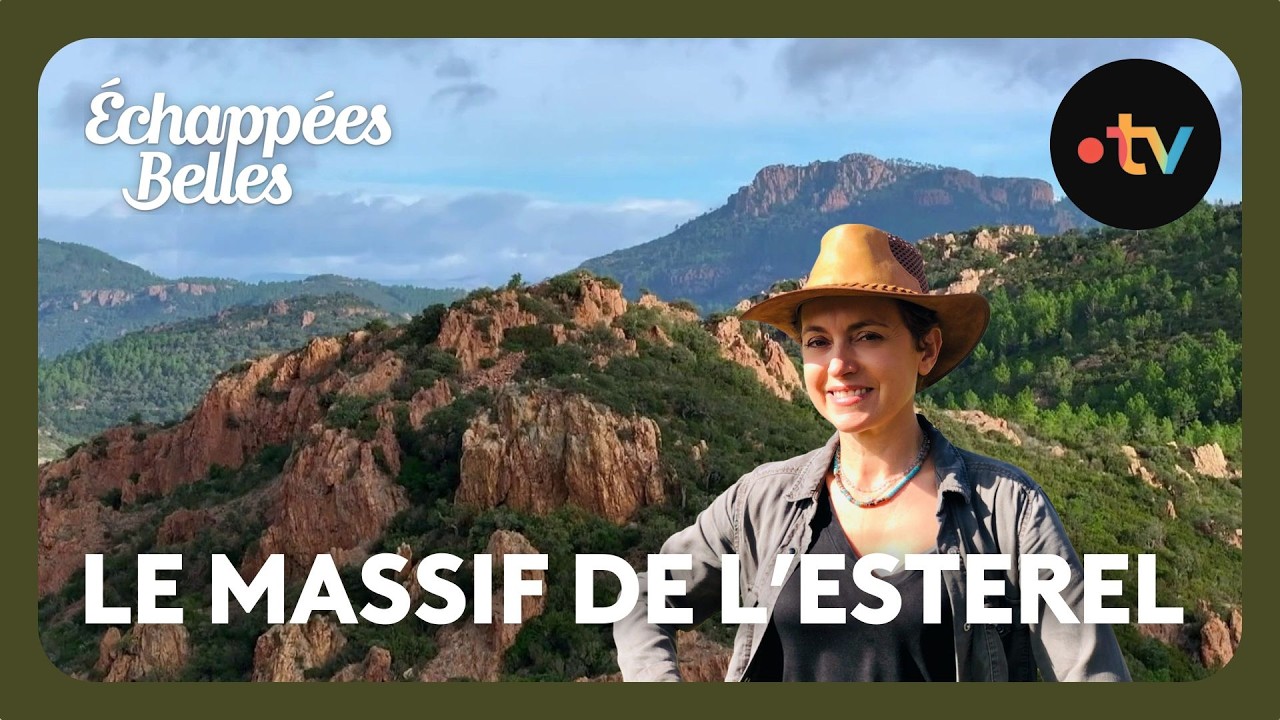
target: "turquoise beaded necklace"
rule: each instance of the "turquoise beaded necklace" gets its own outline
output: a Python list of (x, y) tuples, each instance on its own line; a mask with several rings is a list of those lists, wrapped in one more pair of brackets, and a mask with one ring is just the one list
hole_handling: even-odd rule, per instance
[(875, 496), (865, 501), (861, 501), (855, 498), (846, 484), (841, 472), (840, 457), (840, 446), (837, 447), (833, 464), (833, 472), (840, 490), (848, 501), (859, 507), (872, 507), (886, 502), (894, 497), (908, 483), (918, 474), (930, 449), (930, 441), (927, 432), (919, 453), (915, 460), (913, 467), (904, 474), (887, 492), (880, 493), (893, 479), (888, 477), (877, 487), (865, 492)]

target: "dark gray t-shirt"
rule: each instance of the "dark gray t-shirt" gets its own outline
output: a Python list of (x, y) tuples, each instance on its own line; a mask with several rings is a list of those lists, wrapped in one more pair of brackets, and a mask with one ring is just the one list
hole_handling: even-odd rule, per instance
[(840, 588), (836, 595), (818, 596), (818, 606), (843, 608), (846, 619), (844, 624), (801, 624), (801, 571), (794, 569), (777, 599), (766, 638), (763, 652), (775, 654), (759, 668), (764, 674), (786, 681), (955, 681), (955, 661), (952, 618), (945, 588), (941, 594), (942, 622), (936, 625), (923, 623), (923, 572), (899, 570), (880, 577), (896, 587), (903, 603), (895, 619), (882, 625), (867, 624), (847, 614), (860, 603), (873, 610), (882, 606), (882, 599), (858, 588), (851, 573), (857, 557), (834, 514), (829, 493), (823, 491), (814, 522), (814, 538), (809, 554), (845, 554), (845, 570), (819, 571), (820, 580), (837, 580)]

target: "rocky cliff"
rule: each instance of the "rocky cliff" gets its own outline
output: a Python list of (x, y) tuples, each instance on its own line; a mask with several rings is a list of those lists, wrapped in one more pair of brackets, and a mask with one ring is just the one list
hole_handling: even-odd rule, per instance
[(541, 515), (568, 504), (580, 507), (617, 523), (629, 519), (641, 507), (663, 501), (662, 476), (659, 461), (660, 433), (655, 422), (647, 418), (624, 418), (577, 395), (545, 390), (535, 390), (527, 394), (504, 390), (498, 397), (492, 417), (479, 415), (464, 434), (460, 484), (455, 501), (486, 508), (501, 506)]
[(584, 262), (581, 267), (619, 279), (630, 297), (638, 297), (644, 287), (664, 297), (690, 299), (705, 311), (726, 310), (743, 297), (755, 295), (779, 278), (801, 276), (811, 267), (822, 234), (834, 225), (852, 222), (876, 225), (912, 241), (937, 233), (953, 232), (986, 225), (1024, 226), (1045, 234), (1094, 224), (1072, 206), (1056, 201), (1050, 183), (1039, 179), (979, 176), (962, 169), (850, 154), (834, 161), (819, 161), (803, 166), (775, 165), (761, 169), (751, 181), (729, 197), (724, 205), (686, 223), (667, 236)]

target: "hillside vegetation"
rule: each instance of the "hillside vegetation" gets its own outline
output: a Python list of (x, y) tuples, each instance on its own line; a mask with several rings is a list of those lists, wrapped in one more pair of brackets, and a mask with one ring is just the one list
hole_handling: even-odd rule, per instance
[(463, 290), (381, 285), (375, 282), (332, 275), (316, 275), (303, 280), (247, 283), (225, 278), (191, 277), (167, 280), (85, 245), (39, 239), (38, 310), (39, 357), (50, 358), (104, 340), (112, 340), (134, 330), (196, 318), (209, 317), (228, 308), (245, 305), (259, 305), (297, 297), (342, 294), (353, 295), (393, 315), (409, 317), (428, 305), (451, 301), (463, 295)]
[(352, 294), (320, 297), (303, 297), (270, 305), (231, 308), (209, 318), (190, 320), (132, 333), (116, 340), (98, 344), (49, 360), (41, 360), (38, 366), (39, 426), (50, 439), (80, 441), (111, 426), (126, 423), (167, 423), (180, 419), (208, 388), (214, 376), (248, 359), (301, 346), (311, 337), (338, 334), (376, 320), (394, 319), (387, 312)]

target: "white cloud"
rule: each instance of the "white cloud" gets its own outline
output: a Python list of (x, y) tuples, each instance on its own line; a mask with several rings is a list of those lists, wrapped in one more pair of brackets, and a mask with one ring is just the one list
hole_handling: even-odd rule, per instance
[(637, 198), (618, 203), (555, 203), (516, 193), (470, 193), (451, 199), (418, 200), (355, 194), (297, 196), (283, 206), (221, 207), (168, 205), (149, 213), (129, 212), (118, 217), (105, 210), (81, 215), (62, 214), (42, 204), (39, 216), (41, 236), (56, 240), (88, 243), (165, 276), (198, 275), (246, 277), (268, 273), (337, 273), (350, 276), (434, 286), (474, 286), (499, 284), (518, 271), (530, 280), (565, 271), (588, 258), (659, 237), (704, 209), (685, 200)]

